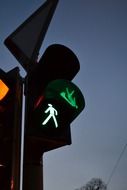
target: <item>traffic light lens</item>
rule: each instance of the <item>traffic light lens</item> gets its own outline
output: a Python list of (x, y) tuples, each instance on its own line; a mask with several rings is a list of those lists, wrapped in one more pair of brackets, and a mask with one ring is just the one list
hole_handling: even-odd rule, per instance
[(3, 100), (3, 99), (7, 94), (9, 90), (8, 86), (0, 79), (0, 101)]

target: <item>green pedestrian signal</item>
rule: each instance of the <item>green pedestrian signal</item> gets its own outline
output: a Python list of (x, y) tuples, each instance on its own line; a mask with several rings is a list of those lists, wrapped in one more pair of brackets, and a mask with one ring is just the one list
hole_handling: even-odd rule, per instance
[(41, 155), (41, 150), (46, 151), (52, 150), (52, 149), (71, 144), (71, 131), (70, 126), (72, 122), (80, 113), (84, 109), (85, 105), (85, 101), (83, 96), (79, 88), (75, 84), (71, 82), (76, 75), (80, 69), (79, 61), (77, 57), (73, 51), (69, 48), (63, 45), (59, 44), (52, 44), (47, 48), (37, 64), (30, 70), (25, 79), (26, 89), (26, 100), (27, 98), (26, 109), (25, 129), (26, 138), (33, 142), (34, 146), (40, 149), (40, 153)]
[(57, 139), (60, 134), (64, 134), (66, 132), (65, 131), (69, 130), (71, 122), (79, 115), (84, 108), (85, 106), (85, 100), (79, 88), (73, 83), (67, 80), (63, 79), (59, 79), (50, 82), (45, 89), (43, 93), (40, 97), (33, 112), (32, 117), (32, 125), (37, 127), (33, 129), (34, 134), (38, 136), (38, 138), (43, 136), (53, 140)]
[(58, 114), (57, 110), (54, 108), (52, 104), (48, 104), (48, 108), (46, 109), (44, 113), (49, 113), (49, 114), (46, 119), (42, 122), (42, 125), (46, 125), (50, 119), (53, 119), (56, 129), (58, 126), (58, 125), (56, 117)]

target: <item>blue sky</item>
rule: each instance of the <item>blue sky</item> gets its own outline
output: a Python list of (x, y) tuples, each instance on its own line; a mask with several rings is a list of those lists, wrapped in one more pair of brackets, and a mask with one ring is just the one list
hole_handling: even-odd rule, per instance
[[(86, 103), (86, 107), (80, 115), (73, 122), (71, 126), (72, 138), (72, 145), (64, 147), (45, 153), (43, 159), (44, 163), (44, 190), (73, 190), (87, 183), (93, 177), (101, 178), (106, 184), (119, 156), (127, 142), (127, 81), (127, 7), (127, 0), (60, 0), (47, 33), (40, 52), (40, 56), (42, 55), (47, 46), (53, 43), (60, 43), (65, 45), (72, 49), (75, 52), (79, 59), (81, 68), (79, 72), (76, 76), (73, 82), (80, 87), (85, 97)], [(1, 3), (0, 10), (0, 49), (1, 59), (0, 66), (3, 70), (7, 71), (19, 65), (21, 71), (21, 75), (24, 76), (25, 72), (16, 60), (3, 44), (4, 39), (12, 32), (33, 12), (45, 1), (41, 0), (26, 0), (19, 1), (13, 0), (11, 1), (5, 0)], [(108, 186), (108, 190), (126, 190), (127, 186), (127, 150), (125, 150), (115, 171)]]

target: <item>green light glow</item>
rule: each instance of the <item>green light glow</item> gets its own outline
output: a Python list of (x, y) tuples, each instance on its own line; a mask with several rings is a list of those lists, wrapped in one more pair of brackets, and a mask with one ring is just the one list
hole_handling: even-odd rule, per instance
[(78, 105), (76, 103), (76, 99), (77, 98), (73, 97), (75, 91), (73, 90), (71, 91), (70, 89), (70, 93), (68, 88), (67, 87), (66, 90), (61, 92), (60, 94), (71, 106), (76, 108), (77, 109), (78, 109)]
[[(57, 80), (51, 81), (47, 86), (44, 93), (45, 99), (54, 103), (53, 106), (56, 106), (58, 110), (57, 111), (59, 112), (59, 116), (57, 120), (61, 121), (63, 119), (64, 121), (63, 116), (66, 120), (67, 117), (70, 122), (74, 120), (80, 113), (84, 108), (85, 106), (85, 100), (83, 95), (80, 89), (73, 83), (67, 80), (63, 79), (59, 79)], [(57, 123), (60, 125), (59, 123), (61, 122)], [(53, 120), (52, 118), (51, 120)]]

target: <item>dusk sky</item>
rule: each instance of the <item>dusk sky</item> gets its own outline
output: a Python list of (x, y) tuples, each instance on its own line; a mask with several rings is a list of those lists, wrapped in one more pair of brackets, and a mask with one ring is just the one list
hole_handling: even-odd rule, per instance
[[(80, 115), (71, 123), (72, 145), (63, 147), (49, 152), (45, 153), (43, 158), (44, 190), (74, 190), (84, 185), (93, 178), (101, 178), (108, 185), (107, 190), (127, 190), (127, 149), (124, 149), (127, 143), (127, 0), (59, 0), (59, 2), (43, 43), (40, 52), (40, 57), (50, 44), (59, 43), (71, 48), (77, 56), (80, 62), (80, 70), (73, 81), (81, 90), (85, 98), (86, 106)], [(0, 68), (7, 72), (17, 66), (19, 67), (21, 76), (25, 76), (24, 70), (18, 62), (3, 44), (6, 37), (10, 34), (26, 19), (38, 8), (46, 1), (43, 0), (6, 0), (1, 1), (0, 12)], [(110, 177), (114, 168), (118, 162), (118, 164), (111, 178)], [(119, 159), (122, 150), (123, 152), (121, 158)]]

